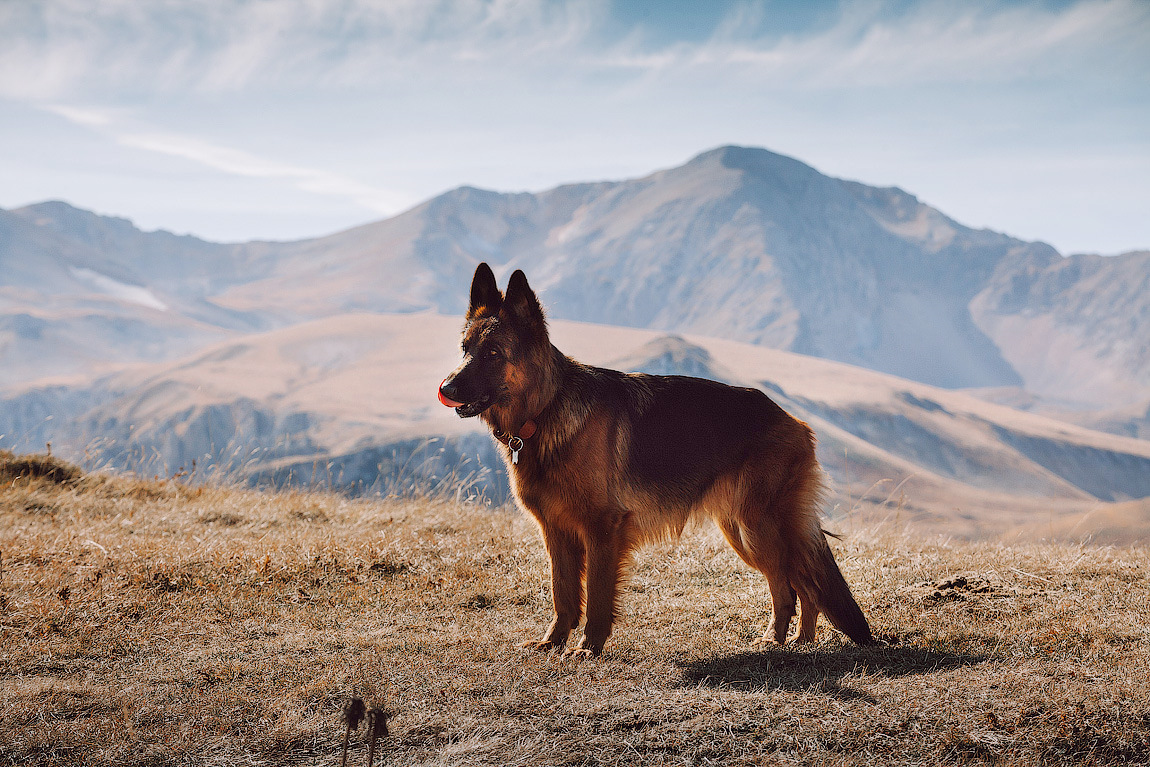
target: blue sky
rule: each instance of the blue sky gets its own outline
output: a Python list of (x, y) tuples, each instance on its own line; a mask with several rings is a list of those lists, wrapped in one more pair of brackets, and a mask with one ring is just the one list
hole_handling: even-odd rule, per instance
[(1147, 0), (822, 2), (590, 0), (165, 0), (3, 0), (0, 4), (0, 208), (55, 198), (156, 228), (218, 240), (287, 239), (316, 236), (390, 215), (462, 183), (504, 191), (541, 190), (564, 182), (627, 178), (680, 164), (699, 152), (728, 143), (760, 146), (802, 159), (828, 175), (905, 188), (963, 223), (1049, 242), (1065, 253), (1150, 249), (1150, 4)]

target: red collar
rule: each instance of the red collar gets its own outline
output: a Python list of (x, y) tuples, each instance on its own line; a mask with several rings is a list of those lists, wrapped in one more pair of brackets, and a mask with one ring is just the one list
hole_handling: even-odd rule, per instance
[(521, 440), (530, 438), (537, 432), (537, 425), (533, 419), (528, 419), (519, 430), (519, 435), (513, 434), (496, 429), (493, 430), (494, 436), (502, 442), (506, 444), (513, 438), (517, 438)]

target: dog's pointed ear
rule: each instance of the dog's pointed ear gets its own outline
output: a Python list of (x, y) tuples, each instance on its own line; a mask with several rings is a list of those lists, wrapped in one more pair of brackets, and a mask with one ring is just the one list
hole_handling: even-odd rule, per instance
[(469, 320), (483, 313), (492, 314), (497, 313), (501, 307), (504, 298), (498, 289), (494, 273), (486, 263), (482, 262), (477, 267), (474, 275), (470, 293), (470, 303), (467, 315)]
[(504, 300), (503, 308), (510, 316), (529, 324), (542, 324), (544, 320), (543, 310), (535, 294), (529, 285), (525, 274), (520, 270), (516, 270), (510, 277)]

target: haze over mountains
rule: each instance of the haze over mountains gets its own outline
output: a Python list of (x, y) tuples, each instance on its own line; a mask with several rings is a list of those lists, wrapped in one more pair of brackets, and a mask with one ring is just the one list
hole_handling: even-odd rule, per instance
[[(204, 446), (194, 438), (181, 441), (200, 404), (190, 391), (218, 390), (215, 403), (253, 402), (251, 433), (284, 441), (289, 433), (311, 435), (292, 449), (300, 460), (377, 451), (434, 433), (461, 433), (444, 423), (421, 424), (417, 402), (400, 399), (412, 412), (376, 404), (407, 385), (396, 366), (419, 347), (380, 336), (408, 326), (374, 324), (368, 314), (462, 315), (473, 266), (485, 259), (503, 279), (514, 268), (524, 269), (554, 318), (686, 334), (694, 339), (676, 351), (689, 373), (693, 355), (718, 338), (837, 361), (945, 389), (972, 389), (982, 397), (1135, 438), (1150, 434), (1150, 251), (1114, 256), (1062, 256), (1048, 246), (962, 226), (898, 188), (880, 189), (824, 176), (801, 162), (759, 149), (725, 147), (638, 180), (570, 185), (535, 194), (506, 194), (461, 187), (392, 218), (318, 239), (297, 242), (222, 244), (137, 229), (129, 223), (50, 202), (0, 213), (0, 386), (8, 386), (0, 411), (3, 440), (112, 437), (126, 450), (136, 429), (162, 410), (168, 440), (160, 451), (175, 466)], [(1063, 467), (1043, 487), (990, 489), (1052, 498), (1067, 489), (1109, 502), (1139, 496), (1138, 479), (1095, 467), (1122, 488), (1108, 493)], [(266, 378), (265, 393), (339, 369), (342, 384), (323, 383), (329, 396), (348, 391), (345, 410), (258, 397), (246, 390)], [(865, 442), (867, 435), (815, 403), (787, 390), (796, 406)], [(608, 341), (596, 361), (637, 360), (655, 332), (630, 349)], [(1076, 438), (1115, 455), (1141, 456), (1143, 442), (1104, 444)], [(946, 479), (978, 487), (978, 472), (941, 472)], [(281, 444), (280, 456), (260, 469), (274, 472), (291, 463)], [(249, 360), (241, 385), (226, 360)], [(984, 462), (983, 473), (994, 474), (996, 461)], [(751, 383), (771, 378), (761, 369)], [(167, 399), (154, 390), (163, 380)]]

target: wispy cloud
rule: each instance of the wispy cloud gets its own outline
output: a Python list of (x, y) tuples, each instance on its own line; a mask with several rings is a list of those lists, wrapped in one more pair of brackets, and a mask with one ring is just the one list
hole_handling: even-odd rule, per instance
[(94, 129), (104, 129), (114, 125), (115, 119), (108, 110), (89, 108), (64, 104), (49, 104), (42, 107), (47, 111), (54, 113), (77, 125)]
[(118, 142), (125, 146), (182, 158), (231, 175), (287, 181), (300, 190), (319, 194), (349, 198), (364, 208), (378, 213), (389, 214), (411, 201), (403, 196), (373, 187), (343, 176), (320, 170), (296, 166), (262, 158), (246, 152), (214, 144), (195, 137), (161, 132), (124, 132), (116, 137)]
[(879, 1), (842, 3), (835, 24), (811, 30), (778, 30), (766, 5), (752, 2), (737, 6), (708, 41), (651, 45), (643, 34), (608, 35), (611, 7), (607, 0), (564, 2), (556, 0), (284, 0), (265, 2), (246, 0), (143, 2), (136, 0), (8, 0), (0, 5), (0, 95), (24, 99), (65, 99), (131, 92), (228, 92), (254, 87), (370, 87), (421, 77), (432, 83), (468, 81), (488, 70), (529, 79), (535, 73), (610, 70), (649, 77), (726, 69), (778, 83), (808, 87), (996, 79), (1059, 73), (1080, 67), (1146, 69), (1150, 63), (1150, 5), (1142, 0), (1084, 0), (1061, 7), (934, 1), (907, 5)]
[(1023, 80), (1077, 73), (1150, 74), (1150, 4), (1136, 0), (1085, 0), (1056, 10), (1033, 5), (1005, 6), (986, 3), (954, 3), (932, 0), (896, 12), (888, 2), (845, 3), (835, 24), (810, 34), (762, 35), (765, 23), (751, 6), (732, 14), (710, 39), (697, 45), (680, 45), (657, 52), (622, 51), (610, 64), (679, 74), (723, 70), (783, 87), (894, 86), (916, 84)]
[(81, 92), (88, 95), (140, 90), (220, 92), (254, 87), (361, 86), (446, 67), (469, 68), (483, 62), (525, 61), (545, 55), (561, 60), (585, 40), (595, 21), (606, 17), (606, 0), (562, 4), (545, 0), (294, 0), (224, 0), (208, 3), (193, 0), (153, 3), (130, 0), (6, 0), (0, 8), (0, 95), (24, 99), (64, 99)]
[(96, 130), (123, 146), (180, 158), (223, 173), (237, 176), (284, 181), (298, 189), (316, 194), (346, 198), (364, 209), (381, 214), (391, 214), (414, 201), (409, 196), (377, 188), (338, 174), (269, 159), (192, 136), (155, 130), (130, 124), (112, 113), (103, 110), (69, 105), (53, 104), (44, 108), (76, 124)]

